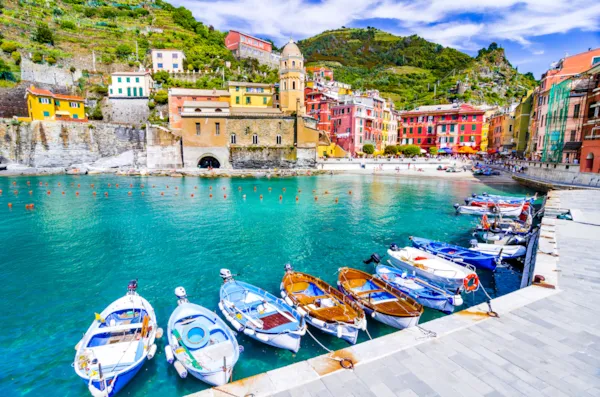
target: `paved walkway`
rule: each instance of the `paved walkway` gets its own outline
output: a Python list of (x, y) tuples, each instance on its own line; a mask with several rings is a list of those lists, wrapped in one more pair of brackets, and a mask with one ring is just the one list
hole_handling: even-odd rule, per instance
[(337, 356), (356, 357), (358, 362), (354, 370), (339, 370), (336, 362), (323, 356), (239, 381), (221, 388), (199, 392), (196, 396), (215, 396), (274, 395), (279, 397), (452, 396), (600, 396), (600, 246), (600, 191), (583, 190), (554, 192), (549, 204), (575, 211), (578, 216), (572, 221), (545, 218), (542, 227), (537, 260), (534, 274), (544, 275), (545, 283), (525, 288), (493, 300), (493, 306), (501, 318), (491, 318), (484, 314), (484, 305), (426, 323), (423, 327), (437, 332), (437, 338), (425, 338), (415, 327), (335, 352)]
[[(280, 397), (313, 396), (317, 397), (336, 396), (493, 396), (536, 395), (559, 396), (600, 396), (600, 304), (600, 226), (558, 220), (556, 228), (561, 270), (559, 280), (561, 292), (503, 315), (498, 319), (490, 319), (440, 338), (393, 354), (385, 358), (357, 366), (354, 371), (337, 372), (307, 384), (276, 394)], [(588, 191), (567, 191), (554, 193), (559, 195), (562, 207), (575, 209), (598, 217), (600, 213), (600, 192)]]

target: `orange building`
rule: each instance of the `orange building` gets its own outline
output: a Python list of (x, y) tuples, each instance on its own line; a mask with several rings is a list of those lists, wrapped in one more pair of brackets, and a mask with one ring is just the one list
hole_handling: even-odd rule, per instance
[(490, 124), (488, 136), (488, 153), (499, 153), (502, 149), (502, 138), (504, 133), (504, 129), (506, 122), (507, 114), (503, 113), (497, 113), (492, 116), (490, 120)]
[(184, 109), (184, 102), (189, 101), (217, 101), (230, 103), (230, 93), (226, 90), (195, 89), (175, 88), (169, 88), (168, 93), (169, 125), (171, 129), (182, 129), (182, 119), (181, 115)]
[(588, 88), (583, 114), (582, 133), (583, 142), (582, 140), (580, 167), (580, 171), (585, 172), (591, 172), (600, 173), (600, 64), (586, 73), (586, 77), (590, 75), (590, 84)]

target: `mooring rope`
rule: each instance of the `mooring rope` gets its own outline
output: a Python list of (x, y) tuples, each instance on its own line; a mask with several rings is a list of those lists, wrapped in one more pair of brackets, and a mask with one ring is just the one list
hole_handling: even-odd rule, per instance
[[(345, 358), (339, 358), (328, 355), (327, 358), (339, 362), (341, 367), (345, 369), (352, 369), (354, 368), (354, 364), (351, 359)], [(324, 346), (307, 328), (307, 333), (311, 336), (314, 341), (318, 343), (321, 347), (329, 353), (333, 355), (334, 351)]]
[[(428, 330), (419, 325), (416, 325), (417, 330), (418, 329), (425, 335), (424, 338), (435, 338), (437, 337), (437, 333), (433, 332), (435, 331)], [(420, 339), (419, 337), (418, 339)]]

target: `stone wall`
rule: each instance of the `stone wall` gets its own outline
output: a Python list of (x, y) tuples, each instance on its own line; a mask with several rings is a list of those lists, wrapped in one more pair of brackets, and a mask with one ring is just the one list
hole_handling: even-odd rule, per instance
[(140, 126), (146, 123), (150, 114), (150, 111), (148, 107), (148, 99), (123, 99), (105, 98), (102, 103), (103, 122), (112, 123), (122, 123)]
[(78, 79), (82, 77), (82, 73), (80, 69), (78, 69), (73, 73), (70, 72), (70, 67), (51, 66), (47, 64), (36, 64), (26, 57), (22, 57), (21, 68), (21, 80), (32, 82), (36, 84), (40, 83), (66, 87), (72, 86), (77, 84)]
[(147, 129), (146, 139), (147, 145), (147, 167), (150, 169), (164, 169), (181, 168), (183, 165), (181, 146), (181, 138), (175, 136), (168, 130), (161, 127), (153, 126)]
[(600, 187), (600, 174), (596, 173), (592, 173), (580, 172), (580, 166), (577, 164), (560, 164), (522, 161), (524, 162), (515, 162), (515, 164), (527, 167), (524, 176), (528, 176), (537, 179), (542, 179), (551, 182), (562, 184), (572, 184), (593, 187)]
[(234, 169), (257, 169), (280, 168), (293, 168), (297, 167), (297, 151), (293, 146), (288, 148), (282, 147), (267, 147), (258, 146), (254, 147), (230, 147), (230, 160)]
[(249, 146), (253, 144), (252, 137), (254, 134), (258, 134), (258, 146), (273, 146), (277, 145), (276, 136), (280, 135), (282, 139), (281, 146), (289, 147), (294, 145), (295, 139), (295, 133), (296, 119), (292, 117), (231, 117), (227, 121), (227, 134), (236, 134), (236, 145), (243, 146)]
[(128, 151), (133, 151), (133, 167), (146, 167), (146, 159), (145, 130), (118, 125), (95, 122), (70, 122), (36, 121), (29, 123), (15, 123), (11, 120), (3, 119), (0, 122), (0, 155), (13, 162), (32, 167), (67, 167), (74, 164), (91, 163), (107, 157), (115, 156)]

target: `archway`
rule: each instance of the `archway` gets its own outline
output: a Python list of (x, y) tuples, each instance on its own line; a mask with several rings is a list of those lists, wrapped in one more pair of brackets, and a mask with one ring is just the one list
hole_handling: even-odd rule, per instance
[(220, 163), (215, 157), (211, 156), (205, 156), (200, 159), (198, 163), (198, 168), (210, 168), (208, 167), (216, 168), (220, 168)]

